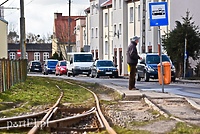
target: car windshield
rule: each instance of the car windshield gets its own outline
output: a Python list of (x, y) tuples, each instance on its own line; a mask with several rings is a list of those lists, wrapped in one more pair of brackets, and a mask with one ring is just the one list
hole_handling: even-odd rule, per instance
[(97, 61), (97, 62), (96, 66), (99, 67), (105, 67), (114, 66), (112, 61)]
[(60, 62), (60, 66), (66, 66), (66, 62), (64, 61), (62, 62)]
[[(160, 62), (160, 56), (158, 55), (147, 55), (146, 62), (148, 64), (159, 64)], [(162, 60), (163, 62), (166, 61), (170, 62), (170, 60), (166, 55), (162, 55)]]
[(51, 66), (56, 66), (56, 65), (58, 61), (48, 61), (48, 65)]
[(90, 54), (75, 54), (74, 57), (74, 62), (93, 62), (93, 56)]
[(32, 65), (34, 66), (38, 65), (36, 66), (39, 66), (42, 64), (39, 62), (32, 62)]

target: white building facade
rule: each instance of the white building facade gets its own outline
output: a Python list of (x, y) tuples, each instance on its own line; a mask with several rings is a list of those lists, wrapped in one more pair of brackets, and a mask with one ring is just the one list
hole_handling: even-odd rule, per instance
[(90, 49), (94, 56), (94, 59), (103, 59), (103, 38), (102, 40), (103, 36), (103, 9), (99, 6), (107, 0), (90, 0), (90, 38), (91, 40), (90, 45)]
[[(126, 55), (127, 48), (130, 42), (130, 39), (134, 36), (140, 36), (140, 42), (137, 46), (138, 50), (138, 53), (154, 52), (158, 52), (158, 40), (162, 36), (175, 28), (175, 21), (183, 22), (182, 17), (186, 17), (186, 11), (190, 11), (190, 16), (193, 16), (193, 20), (198, 27), (200, 24), (200, 19), (198, 16), (198, 5), (200, 4), (200, 0), (193, 0), (192, 2), (188, 0), (171, 0), (103, 0), (90, 0), (90, 23), (89, 28), (90, 34), (88, 38), (92, 39), (91, 40), (90, 45), (90, 51), (94, 53), (94, 58), (105, 59), (109, 59), (113, 61), (118, 67), (119, 71), (119, 75), (123, 76), (128, 74)], [(149, 2), (168, 2), (168, 15), (169, 25), (160, 27), (161, 35), (159, 38), (158, 35), (158, 27), (150, 27), (149, 6)], [(110, 2), (113, 4), (103, 5)]]

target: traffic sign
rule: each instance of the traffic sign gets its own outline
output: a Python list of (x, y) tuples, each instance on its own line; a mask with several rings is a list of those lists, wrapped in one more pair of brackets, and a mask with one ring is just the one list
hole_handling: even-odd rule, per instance
[(19, 58), (21, 55), (21, 50), (17, 50), (17, 54)]
[(149, 10), (150, 22), (150, 26), (161, 26), (168, 25), (168, 13), (167, 6), (167, 2), (150, 2), (149, 5)]

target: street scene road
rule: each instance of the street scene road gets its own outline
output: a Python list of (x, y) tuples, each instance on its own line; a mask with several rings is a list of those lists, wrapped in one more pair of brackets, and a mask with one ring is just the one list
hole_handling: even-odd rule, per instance
[[(191, 83), (191, 81), (185, 81), (177, 80), (177, 82), (172, 83), (168, 85), (164, 85), (164, 92), (166, 92), (170, 93), (187, 97), (196, 98), (200, 98), (200, 81), (198, 85), (198, 81), (195, 83)], [(52, 77), (62, 78), (67, 79), (72, 79), (87, 82), (97, 83), (107, 85), (113, 85), (125, 88), (122, 90), (128, 90), (128, 77), (118, 78), (110, 78), (106, 77), (96, 78), (92, 78), (80, 75), (75, 77), (67, 77), (66, 75), (60, 76), (51, 75), (33, 74), (29, 74), (27, 75), (33, 76)], [(151, 80), (150, 82), (146, 82), (142, 81), (136, 83), (136, 85), (140, 90), (147, 91), (151, 91), (162, 92), (162, 85), (159, 84), (158, 80)]]
[[(157, 80), (150, 80), (150, 82), (146, 82), (142, 80), (135, 85), (140, 89), (138, 90), (128, 90), (128, 77), (111, 78), (105, 77), (95, 78), (91, 78), (83, 75), (79, 75), (74, 77), (69, 77), (65, 75), (57, 76), (54, 74), (45, 75), (41, 74), (34, 74), (32, 73), (27, 76), (47, 77), (59, 79), (74, 80), (85, 82), (97, 83), (104, 86), (103, 87), (102, 91), (113, 89), (121, 94), (122, 100), (115, 104), (107, 106), (105, 110), (109, 117), (112, 121), (112, 123), (132, 130), (144, 130), (149, 131), (154, 134), (155, 133), (166, 133), (171, 131), (175, 128), (177, 123), (183, 122), (187, 124), (199, 126), (200, 112), (200, 101), (199, 84), (190, 83), (193, 81), (176, 80), (177, 81), (168, 85), (164, 85), (164, 94), (162, 91), (162, 87)], [(168, 120), (158, 120), (152, 123), (143, 126), (131, 125), (131, 121), (140, 121), (144, 122), (149, 121), (154, 118), (155, 115), (149, 114), (148, 110), (153, 110), (158, 112), (157, 117), (164, 116)], [(100, 100), (105, 100), (115, 102), (107, 96), (107, 92), (103, 95), (99, 95)], [(184, 128), (187, 130), (189, 128)], [(199, 132), (199, 130), (196, 131)]]

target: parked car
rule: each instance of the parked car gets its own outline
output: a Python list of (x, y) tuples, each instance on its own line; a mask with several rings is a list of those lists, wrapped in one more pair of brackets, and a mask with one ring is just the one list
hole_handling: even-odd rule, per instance
[(40, 62), (38, 61), (30, 61), (28, 64), (27, 69), (28, 67), (28, 72), (42, 72), (42, 66)]
[(64, 60), (60, 61), (59, 60), (56, 66), (55, 76), (56, 74), (56, 76), (59, 75), (67, 74), (68, 69), (67, 68), (67, 62)]
[(54, 59), (47, 59), (44, 64), (43, 67), (42, 73), (45, 75), (52, 74), (56, 73), (55, 72), (55, 69), (58, 62), (58, 60)]
[(118, 72), (117, 65), (115, 66), (113, 62), (110, 60), (96, 60), (91, 67), (91, 75), (92, 79), (94, 77), (98, 78), (100, 76), (108, 76), (113, 77), (113, 75), (116, 79), (118, 76)]
[[(160, 57), (158, 53), (145, 53), (140, 55), (142, 58), (143, 59), (139, 60), (137, 67), (137, 81), (140, 81), (142, 77), (145, 81), (148, 82), (150, 78), (154, 79), (158, 79), (158, 68), (157, 66), (160, 62)], [(175, 81), (176, 77), (175, 76), (175, 71), (176, 71), (174, 66), (172, 62), (168, 56), (164, 54), (162, 54), (162, 59), (163, 63), (165, 61), (170, 62), (171, 66), (171, 81)]]

